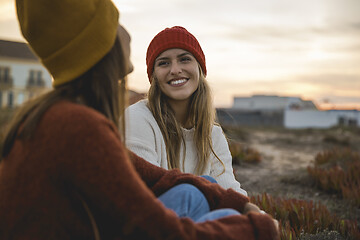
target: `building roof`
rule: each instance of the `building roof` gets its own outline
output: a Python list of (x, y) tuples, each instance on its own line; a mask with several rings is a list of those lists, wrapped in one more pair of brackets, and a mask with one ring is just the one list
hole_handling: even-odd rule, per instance
[(316, 105), (310, 100), (303, 100), (302, 98), (295, 96), (288, 96), (266, 95), (254, 95), (249, 97), (234, 97), (233, 108), (237, 109), (254, 111), (256, 110), (267, 111), (271, 110), (272, 111), (276, 110), (277, 111), (282, 111), (286, 109), (304, 109), (311, 110), (309, 109), (315, 110), (317, 109)]
[(21, 42), (17, 42), (4, 40), (0, 40), (0, 57), (4, 57), (17, 59), (28, 60), (32, 60), (39, 61), (39, 60), (29, 47), (28, 44)]

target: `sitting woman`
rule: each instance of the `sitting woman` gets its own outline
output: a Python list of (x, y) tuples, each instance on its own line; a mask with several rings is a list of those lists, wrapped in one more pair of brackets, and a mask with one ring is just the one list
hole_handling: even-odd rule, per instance
[(166, 28), (155, 36), (148, 47), (146, 58), (147, 72), (151, 85), (148, 95), (148, 100), (144, 100), (132, 105), (126, 109), (126, 146), (139, 156), (153, 164), (168, 169), (178, 168), (184, 172), (204, 176), (211, 180), (215, 179), (218, 184), (225, 188), (231, 188), (242, 194), (247, 195), (246, 191), (241, 188), (239, 183), (234, 177), (232, 165), (232, 158), (227, 141), (220, 126), (215, 123), (215, 109), (212, 104), (212, 99), (209, 86), (205, 78), (207, 72), (206, 69), (205, 56), (199, 43), (195, 37), (183, 27), (176, 26), (171, 28)]
[[(52, 0), (16, 0), (19, 21), (23, 35), (53, 77), (54, 89), (23, 106), (13, 120), (5, 137), (0, 168), (0, 239), (62, 239), (213, 239), (278, 239), (277, 223), (269, 215), (259, 213), (259, 209), (250, 203), (248, 198), (230, 189), (226, 190), (200, 177), (174, 170), (166, 170), (155, 166), (128, 151), (123, 144), (117, 127), (122, 105), (118, 99), (124, 97), (125, 76), (133, 70), (130, 60), (130, 36), (118, 22), (118, 12), (111, 0), (78, 0), (74, 1)], [(171, 205), (174, 199), (179, 203), (175, 207)]]

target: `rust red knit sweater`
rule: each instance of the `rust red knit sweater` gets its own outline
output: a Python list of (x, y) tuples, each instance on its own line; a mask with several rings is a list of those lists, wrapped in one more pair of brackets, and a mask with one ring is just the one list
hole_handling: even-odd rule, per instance
[(183, 174), (176, 170), (169, 171), (157, 167), (130, 153), (124, 148), (114, 125), (101, 114), (87, 107), (69, 102), (60, 102), (51, 107), (42, 118), (32, 139), (28, 141), (16, 141), (10, 153), (0, 164), (0, 239), (62, 239), (93, 239), (93, 233), (89, 218), (78, 196), (79, 193), (91, 209), (99, 228), (102, 239), (247, 239), (278, 239), (271, 216), (253, 213), (239, 216), (231, 216), (219, 220), (196, 224), (188, 218), (178, 218), (171, 210), (165, 209), (156, 197), (178, 183), (190, 183), (198, 187), (206, 196), (212, 209), (228, 207), (242, 211), (248, 199), (232, 190), (225, 190), (216, 184), (212, 184), (201, 178), (190, 174)]

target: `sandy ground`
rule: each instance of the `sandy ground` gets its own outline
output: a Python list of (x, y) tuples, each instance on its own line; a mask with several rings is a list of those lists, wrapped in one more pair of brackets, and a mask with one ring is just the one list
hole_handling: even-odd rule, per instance
[[(312, 130), (293, 131), (270, 129), (245, 129), (238, 140), (243, 143), (259, 151), (262, 156), (262, 161), (258, 164), (248, 164), (234, 165), (234, 169), (236, 177), (240, 182), (243, 188), (248, 191), (250, 196), (260, 194), (265, 192), (270, 194), (275, 197), (292, 198), (320, 202), (328, 207), (329, 210), (341, 218), (350, 219), (356, 219), (360, 222), (360, 209), (350, 204), (345, 200), (334, 194), (329, 194), (315, 187), (306, 170), (307, 166), (312, 166), (316, 154), (326, 149), (337, 147), (352, 147), (353, 149), (360, 150), (360, 137), (359, 130), (353, 131), (345, 131), (337, 129), (324, 131)], [(233, 139), (237, 137), (233, 135)]]

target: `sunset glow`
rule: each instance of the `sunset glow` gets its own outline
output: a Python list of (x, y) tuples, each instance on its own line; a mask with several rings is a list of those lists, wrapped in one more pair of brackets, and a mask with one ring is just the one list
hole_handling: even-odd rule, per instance
[[(207, 79), (212, 87), (216, 107), (231, 107), (234, 96), (248, 96), (253, 94), (292, 95), (313, 101), (321, 109), (360, 109), (360, 0), (340, 0), (296, 1), (270, 0), (251, 1), (237, 0), (217, 1), (213, 0), (183, 1), (137, 0), (117, 0), (113, 1), (120, 10), (120, 23), (124, 25), (132, 37), (132, 61), (136, 69), (129, 77), (128, 87), (139, 92), (147, 92), (149, 85), (146, 73), (145, 56), (147, 47), (152, 38), (162, 29), (176, 25), (183, 26), (196, 36), (202, 47), (206, 57), (208, 73)], [(0, 38), (7, 40), (24, 41), (19, 31), (16, 19), (14, 0), (0, 0)]]

